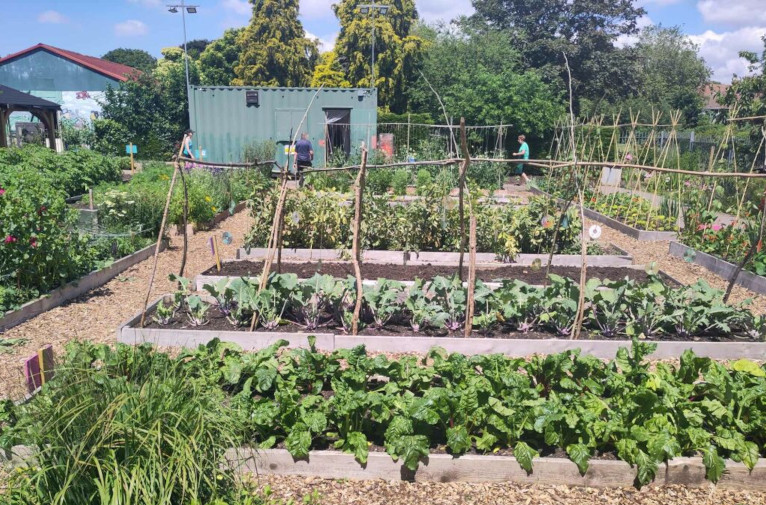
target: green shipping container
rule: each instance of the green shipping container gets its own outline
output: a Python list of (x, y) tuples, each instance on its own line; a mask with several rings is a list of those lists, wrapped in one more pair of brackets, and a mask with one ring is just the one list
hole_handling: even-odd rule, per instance
[[(268, 140), (277, 143), (275, 158), (281, 167), (286, 161), (288, 146), (298, 130), (308, 133), (314, 149), (314, 167), (320, 167), (342, 152), (347, 155), (359, 150), (363, 145), (375, 147), (377, 112), (377, 90), (355, 88), (323, 88), (310, 103), (317, 89), (304, 88), (242, 87), (192, 86), (190, 90), (190, 123), (194, 132), (195, 150), (202, 146), (206, 160), (217, 162), (237, 162), (242, 160), (243, 149), (248, 145)], [(301, 121), (311, 102), (311, 107), (302, 126)]]

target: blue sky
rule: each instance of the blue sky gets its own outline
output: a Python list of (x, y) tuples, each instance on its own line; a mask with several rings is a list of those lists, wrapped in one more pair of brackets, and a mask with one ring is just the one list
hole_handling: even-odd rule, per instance
[[(0, 39), (0, 55), (7, 55), (40, 42), (98, 57), (111, 49), (119, 47), (142, 48), (159, 57), (161, 47), (181, 44), (183, 38), (180, 14), (169, 14), (164, 5), (168, 3), (180, 3), (180, 0), (3, 0), (3, 33)], [(736, 56), (740, 49), (759, 50), (763, 47), (759, 38), (766, 33), (766, 0), (636, 0), (648, 11), (641, 24), (679, 25), (700, 48), (700, 52), (714, 72), (714, 79), (729, 83), (732, 73), (740, 75), (746, 73), (746, 64)], [(225, 28), (247, 25), (251, 8), (246, 0), (186, 0), (199, 6), (199, 14), (187, 16), (187, 38), (218, 38)], [(337, 0), (300, 0), (301, 18), (308, 33), (320, 40), (325, 48), (331, 48), (338, 31), (338, 25), (330, 6)], [(471, 12), (471, 0), (416, 0), (421, 17), (428, 21), (445, 20)], [(626, 39), (619, 42), (628, 45), (632, 40)]]

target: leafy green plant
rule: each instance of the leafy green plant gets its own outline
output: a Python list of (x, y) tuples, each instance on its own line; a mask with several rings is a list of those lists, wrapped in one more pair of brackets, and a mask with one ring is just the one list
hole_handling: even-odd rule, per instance
[(412, 179), (411, 173), (406, 169), (397, 169), (393, 174), (391, 182), (391, 186), (393, 190), (394, 195), (401, 196), (406, 195), (406, 190)]

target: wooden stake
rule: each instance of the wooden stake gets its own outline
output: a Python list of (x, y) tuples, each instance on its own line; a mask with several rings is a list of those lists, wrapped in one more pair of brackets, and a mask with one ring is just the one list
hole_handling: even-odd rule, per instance
[(140, 323), (140, 327), (144, 327), (145, 323), (146, 313), (150, 295), (157, 269), (158, 257), (165, 228), (170, 204), (175, 183), (177, 175), (181, 169), (180, 164), (176, 161), (166, 200), (166, 202), (155, 248), (153, 266), (145, 299)]
[(460, 168), (459, 177), (459, 206), (460, 242), (459, 261), (458, 274), (461, 281), (463, 280), (463, 270), (464, 253), (466, 245), (464, 210), (464, 192), (466, 185), (466, 175), (468, 167), (470, 163), (470, 155), (468, 151), (466, 130), (464, 117), (460, 118), (460, 135), (461, 149), (464, 158)]
[(467, 293), (466, 317), (464, 333), (465, 338), (470, 337), (472, 331), (474, 315), (475, 303), (474, 297), (475, 293), (476, 271), (476, 260), (477, 238), (476, 228), (477, 227), (476, 217), (472, 211), (470, 217), (469, 233), (470, 237), (469, 266)]
[(89, 209), (92, 210), (94, 209), (94, 203), (93, 192), (92, 188), (89, 188), (88, 193), (89, 191)]
[(352, 248), (352, 260), (354, 268), (356, 280), (356, 301), (352, 319), (352, 335), (358, 335), (358, 325), (363, 299), (363, 282), (361, 272), (361, 233), (363, 198), (367, 157), (367, 150), (363, 148), (362, 152), (361, 167), (357, 177), (355, 191), (355, 211), (354, 220), (352, 228), (353, 235)]
[(129, 145), (130, 156), (131, 174), (132, 175), (133, 175), (135, 171), (134, 166), (133, 145), (131, 142)]
[(216, 234), (215, 236), (214, 234), (212, 237), (213, 244), (213, 248), (216, 262), (217, 270), (219, 273), (221, 270), (221, 262), (218, 243)]

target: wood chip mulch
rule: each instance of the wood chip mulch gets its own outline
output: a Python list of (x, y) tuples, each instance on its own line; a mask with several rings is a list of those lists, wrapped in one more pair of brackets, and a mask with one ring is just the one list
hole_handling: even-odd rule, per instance
[[(653, 242), (640, 242), (613, 229), (602, 225), (602, 233), (599, 242), (605, 245), (612, 243), (625, 250), (633, 257), (633, 263), (639, 265), (647, 265), (655, 261), (661, 270), (683, 284), (692, 284), (703, 278), (713, 287), (725, 291), (728, 286), (728, 280), (717, 275), (700, 266), (669, 255), (669, 242), (665, 241)], [(735, 284), (730, 299), (730, 303), (739, 303), (747, 299), (751, 299), (752, 303), (749, 307), (753, 312), (761, 314), (766, 312), (766, 296), (748, 290)], [(588, 226), (599, 223), (594, 221), (586, 220)]]
[[(61, 306), (46, 312), (0, 334), (0, 338), (25, 339), (26, 343), (8, 348), (6, 353), (0, 353), (0, 398), (20, 398), (24, 396), (23, 361), (36, 353), (39, 348), (47, 344), (53, 344), (55, 356), (62, 355), (66, 343), (78, 339), (104, 343), (116, 342), (116, 332), (120, 324), (133, 316), (142, 309), (153, 264), (153, 257), (130, 268), (103, 286)], [(215, 264), (208, 241), (211, 236), (218, 235), (219, 250), (223, 259), (234, 259), (238, 248), (244, 243), (244, 236), (249, 230), (251, 222), (248, 211), (243, 211), (220, 223), (210, 231), (198, 232), (190, 236), (185, 276), (191, 278)], [(150, 299), (150, 303), (160, 296), (175, 290), (175, 285), (168, 280), (169, 273), (178, 273), (182, 256), (183, 238), (170, 231), (171, 247), (159, 255), (157, 271)], [(231, 245), (223, 245), (221, 235), (226, 230), (234, 236)]]
[(691, 488), (680, 486), (646, 487), (640, 490), (629, 488), (608, 489), (564, 486), (552, 486), (506, 483), (444, 483), (387, 481), (379, 480), (371, 481), (331, 480), (308, 477), (288, 476), (260, 476), (254, 481), (255, 487), (263, 490), (269, 487), (272, 498), (302, 502), (307, 495), (319, 498), (307, 503), (327, 505), (341, 504), (376, 505), (496, 505), (500, 504), (517, 505), (584, 505), (588, 504), (625, 505), (753, 505), (766, 503), (766, 493), (723, 489), (710, 486), (702, 488)]

